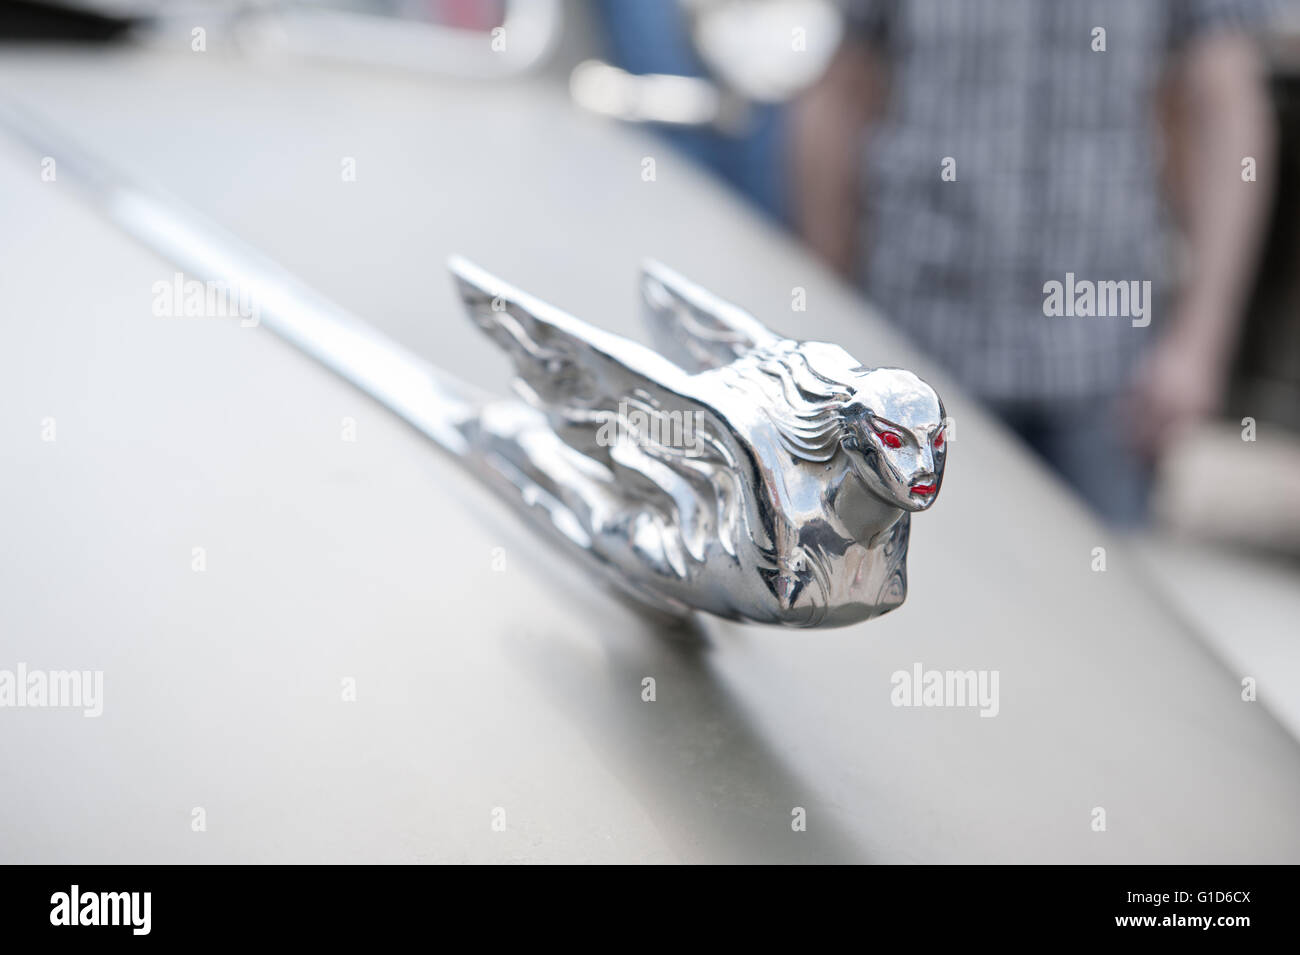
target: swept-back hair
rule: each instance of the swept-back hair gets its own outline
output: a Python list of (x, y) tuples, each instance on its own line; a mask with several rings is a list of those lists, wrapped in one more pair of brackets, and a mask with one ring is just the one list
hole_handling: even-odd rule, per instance
[(763, 386), (767, 399), (761, 406), (776, 428), (784, 445), (792, 454), (811, 462), (826, 462), (834, 456), (847, 429), (850, 415), (849, 405), (856, 398), (855, 381), (870, 371), (837, 346), (821, 343), (804, 343), (803, 348), (788, 339), (774, 348), (753, 354), (755, 365), (764, 375)]

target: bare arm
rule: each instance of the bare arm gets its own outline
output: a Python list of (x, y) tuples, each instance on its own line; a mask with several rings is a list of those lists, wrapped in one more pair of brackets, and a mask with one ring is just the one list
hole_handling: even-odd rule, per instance
[[(1242, 315), (1247, 304), (1272, 194), (1275, 132), (1259, 54), (1248, 36), (1221, 32), (1195, 41), (1177, 64), (1174, 78), (1185, 130), (1182, 207), (1184, 211), (1189, 256), (1187, 278), (1177, 298), (1167, 334), (1136, 384), (1138, 407), (1133, 410), (1140, 444), (1155, 452), (1183, 426), (1214, 411), (1220, 403)], [(1243, 181), (1243, 159), (1254, 158), (1257, 182)]]
[(850, 275), (854, 267), (859, 213), (860, 146), (864, 128), (882, 99), (882, 67), (866, 45), (850, 39), (840, 48), (823, 78), (800, 97), (793, 109), (790, 149), (793, 172), (795, 224), (800, 234), (817, 254), (843, 275)]
[[(1178, 333), (1204, 342), (1206, 348), (1226, 352), (1233, 346), (1240, 316), (1247, 302), (1272, 193), (1275, 140), (1272, 115), (1263, 79), (1263, 66), (1251, 40), (1239, 35), (1219, 35), (1197, 43), (1187, 54), (1181, 77), (1188, 107), (1191, 139), (1187, 206), (1191, 267)], [(1257, 182), (1243, 182), (1243, 161), (1247, 156), (1255, 159)]]

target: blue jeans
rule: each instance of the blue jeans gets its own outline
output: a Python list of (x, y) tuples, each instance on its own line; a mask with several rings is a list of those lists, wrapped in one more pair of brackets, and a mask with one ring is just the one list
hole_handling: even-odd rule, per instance
[(1127, 443), (1121, 421), (1110, 400), (1099, 398), (1086, 401), (1054, 403), (990, 403), (991, 410), (1059, 473), (1106, 523), (1119, 528), (1134, 529), (1148, 523), (1152, 475), (1151, 462)]

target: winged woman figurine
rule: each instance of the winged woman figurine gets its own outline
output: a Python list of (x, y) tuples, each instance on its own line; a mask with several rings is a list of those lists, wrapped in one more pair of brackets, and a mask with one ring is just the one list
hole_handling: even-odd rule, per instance
[(801, 627), (835, 627), (863, 621), (894, 609), (904, 602), (910, 515), (933, 505), (942, 483), (946, 453), (943, 406), (934, 390), (909, 370), (865, 367), (836, 345), (783, 339), (748, 314), (655, 263), (645, 266), (640, 289), (658, 351), (598, 329), (521, 292), (460, 258), (449, 263), (472, 320), (513, 359), (516, 390), (525, 401), (495, 400), (481, 403), (459, 420), (467, 458), (503, 494), (630, 596), (676, 616), (701, 611), (736, 620)]

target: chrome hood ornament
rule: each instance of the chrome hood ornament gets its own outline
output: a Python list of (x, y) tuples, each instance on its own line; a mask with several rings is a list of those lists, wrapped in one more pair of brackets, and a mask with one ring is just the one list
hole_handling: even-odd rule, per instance
[(313, 289), (265, 255), (192, 209), (134, 180), (22, 108), (0, 105), (0, 126), (42, 155), (59, 155), (60, 180), (76, 183), (107, 220), (190, 275), (246, 291), (267, 328), (404, 419), (527, 515), (550, 538), (646, 606), (681, 617), (698, 610), (739, 621), (827, 628), (860, 622), (898, 607), (906, 597), (906, 560), (911, 514), (931, 507), (942, 485), (946, 448), (943, 407), (933, 388), (905, 369), (866, 368), (836, 345), (785, 340), (742, 311), (656, 264), (645, 268), (640, 288), (658, 351), (592, 327), (510, 286), (462, 259), (450, 261), (455, 282), (472, 319), (513, 359), (521, 402), (492, 398), (434, 366)]
[(699, 610), (734, 620), (802, 627), (833, 627), (863, 621), (898, 607), (906, 597), (906, 560), (911, 514), (932, 507), (942, 483), (946, 453), (943, 405), (934, 390), (909, 370), (865, 367), (836, 345), (783, 339), (744, 312), (655, 263), (647, 266), (640, 281), (645, 310), (659, 352), (600, 330), (527, 295), (460, 258), (450, 263), (461, 298), (473, 320), (513, 361), (520, 401), (481, 401), (458, 418), (463, 462), (529, 515), (543, 532), (590, 561), (626, 593), (658, 609), (682, 615)]

